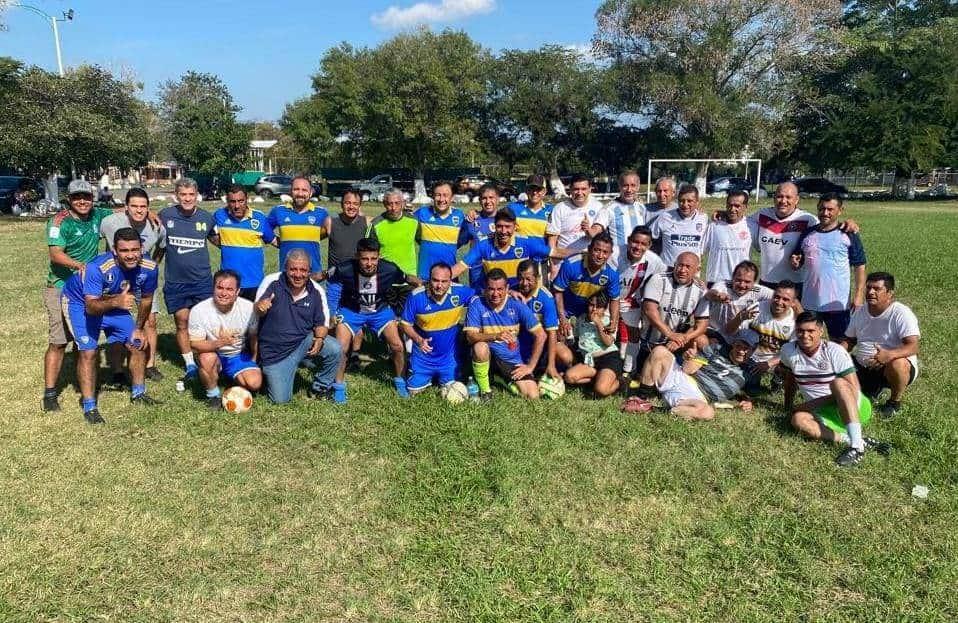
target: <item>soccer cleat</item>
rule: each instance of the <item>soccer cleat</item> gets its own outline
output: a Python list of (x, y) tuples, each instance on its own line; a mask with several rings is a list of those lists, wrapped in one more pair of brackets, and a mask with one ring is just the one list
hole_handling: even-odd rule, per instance
[(650, 401), (637, 396), (633, 396), (624, 401), (620, 407), (620, 410), (625, 413), (647, 413), (653, 410), (654, 406)]
[(878, 412), (882, 419), (891, 419), (898, 415), (901, 411), (901, 403), (896, 401), (887, 400), (885, 403), (878, 408)]
[(105, 420), (101, 416), (97, 408), (90, 409), (91, 410), (84, 412), (83, 416), (89, 424), (95, 425), (100, 424), (104, 424)]
[(409, 398), (410, 396), (405, 379), (401, 377), (393, 377), (393, 383), (399, 397), (404, 398)]
[(222, 400), (220, 396), (216, 396), (212, 397), (206, 397), (206, 405), (209, 410), (214, 411), (223, 411)]
[(863, 441), (865, 445), (866, 450), (872, 450), (883, 456), (889, 456), (893, 447), (889, 442), (882, 441), (871, 437), (863, 437)]
[(335, 403), (340, 404), (345, 404), (347, 401), (346, 385), (344, 381), (344, 383), (333, 383), (332, 388), (332, 398)]
[(490, 392), (481, 392), (479, 397), (480, 402), (487, 403), (492, 402), (494, 396), (493, 392), (489, 391)]
[(146, 406), (156, 406), (162, 404), (161, 401), (159, 401), (150, 396), (146, 393), (142, 393), (134, 396), (131, 396), (130, 400), (131, 404)]
[(163, 380), (164, 376), (155, 366), (146, 368), (145, 373), (146, 379), (154, 381), (158, 381)]
[(315, 385), (311, 385), (307, 390), (307, 396), (309, 399), (320, 400), (332, 400), (332, 388), (326, 388), (318, 387)]
[(863, 459), (865, 452), (864, 450), (859, 450), (853, 447), (849, 446), (838, 455), (835, 460), (836, 464), (840, 467), (850, 467), (858, 465)]
[(44, 396), (42, 399), (42, 410), (45, 412), (51, 412), (60, 411), (60, 407), (57, 395), (51, 396)]

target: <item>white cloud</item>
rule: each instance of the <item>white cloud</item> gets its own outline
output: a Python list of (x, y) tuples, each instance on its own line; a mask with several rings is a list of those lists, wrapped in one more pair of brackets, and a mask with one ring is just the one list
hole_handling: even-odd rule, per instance
[(376, 27), (387, 30), (397, 30), (431, 23), (456, 21), (474, 15), (489, 13), (496, 9), (496, 0), (442, 0), (438, 3), (420, 2), (408, 7), (391, 6), (384, 11), (371, 15), (371, 21)]

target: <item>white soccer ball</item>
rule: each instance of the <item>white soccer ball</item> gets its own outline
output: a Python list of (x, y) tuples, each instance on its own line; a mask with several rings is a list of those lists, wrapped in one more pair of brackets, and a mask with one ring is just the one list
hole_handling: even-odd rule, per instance
[(226, 390), (222, 395), (222, 403), (223, 407), (227, 412), (234, 413), (243, 413), (249, 410), (253, 404), (253, 399), (251, 393), (246, 389), (240, 386), (235, 386)]
[(452, 404), (459, 404), (467, 400), (468, 396), (468, 391), (466, 387), (463, 383), (457, 381), (453, 381), (443, 386), (440, 390), (440, 394), (444, 399)]
[(539, 391), (541, 397), (552, 400), (557, 399), (564, 395), (566, 390), (564, 382), (560, 379), (554, 378), (548, 375), (544, 375), (539, 382)]

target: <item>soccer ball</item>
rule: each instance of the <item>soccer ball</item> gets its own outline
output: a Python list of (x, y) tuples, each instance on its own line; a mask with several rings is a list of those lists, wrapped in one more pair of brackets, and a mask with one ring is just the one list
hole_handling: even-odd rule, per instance
[(457, 381), (453, 381), (443, 386), (440, 390), (440, 395), (447, 401), (453, 404), (459, 404), (468, 399), (468, 391), (466, 387), (463, 383)]
[(251, 393), (246, 389), (240, 386), (235, 386), (226, 390), (222, 396), (222, 404), (224, 409), (231, 413), (243, 413), (247, 411), (252, 407), (253, 401)]
[(541, 397), (552, 400), (557, 399), (565, 394), (566, 389), (564, 382), (560, 379), (554, 378), (548, 375), (544, 375), (539, 382), (539, 390)]

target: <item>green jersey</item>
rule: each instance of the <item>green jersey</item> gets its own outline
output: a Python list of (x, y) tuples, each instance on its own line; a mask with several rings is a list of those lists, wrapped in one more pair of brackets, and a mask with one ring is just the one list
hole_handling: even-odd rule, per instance
[[(114, 213), (110, 208), (92, 208), (88, 219), (77, 218), (70, 210), (62, 210), (49, 219), (46, 231), (47, 245), (61, 247), (69, 258), (85, 264), (94, 258), (98, 253), (101, 221)], [(50, 262), (47, 282), (48, 286), (62, 288), (64, 283), (75, 271), (67, 267)]]
[(406, 274), (415, 275), (417, 271), (417, 257), (416, 236), (419, 225), (418, 220), (404, 215), (400, 219), (393, 221), (382, 215), (372, 221), (367, 235), (371, 238), (375, 239), (381, 244), (381, 257), (394, 263)]

